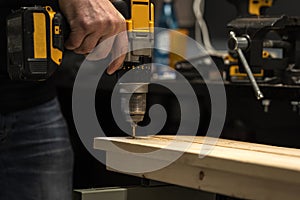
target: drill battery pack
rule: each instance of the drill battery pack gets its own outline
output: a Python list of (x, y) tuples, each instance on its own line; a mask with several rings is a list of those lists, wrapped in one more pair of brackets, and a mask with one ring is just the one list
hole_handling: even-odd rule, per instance
[(63, 32), (63, 24), (64, 26), (63, 18), (61, 14), (53, 11), (51, 7), (47, 6), (46, 7), (38, 6), (33, 7), (23, 7), (9, 15), (7, 19), (6, 29), (7, 31), (7, 63), (8, 72), (11, 79), (16, 80), (41, 81), (50, 77), (62, 63), (64, 39)]

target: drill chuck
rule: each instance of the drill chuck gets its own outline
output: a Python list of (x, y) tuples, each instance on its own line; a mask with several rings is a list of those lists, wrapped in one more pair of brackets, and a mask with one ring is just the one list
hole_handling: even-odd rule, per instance
[(132, 123), (136, 124), (139, 122), (143, 121), (146, 110), (146, 95), (148, 92), (148, 83), (122, 83), (118, 86), (120, 87), (121, 103), (121, 108), (123, 111), (125, 115), (126, 121), (132, 124)]

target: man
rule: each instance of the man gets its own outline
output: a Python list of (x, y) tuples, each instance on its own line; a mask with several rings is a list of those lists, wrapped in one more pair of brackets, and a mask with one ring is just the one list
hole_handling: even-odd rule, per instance
[[(89, 54), (97, 44), (114, 35), (126, 30), (126, 25), (124, 19), (108, 0), (60, 0), (54, 1), (24, 0), (19, 1), (15, 0), (3, 1), (0, 4), (1, 17), (0, 22), (2, 27), (0, 34), (1, 46), (0, 53), (0, 189), (0, 200), (70, 200), (72, 189), (72, 174), (73, 154), (68, 137), (67, 128), (64, 120), (60, 111), (58, 103), (55, 97), (55, 89), (51, 80), (40, 82), (29, 82), (13, 81), (9, 79), (6, 67), (6, 37), (4, 28), (5, 26), (5, 19), (12, 9), (16, 9), (22, 6), (47, 5), (52, 5), (54, 2), (58, 4), (62, 12), (70, 25), (71, 32), (66, 42), (65, 47), (79, 54)], [(115, 42), (102, 51), (98, 58), (105, 58), (109, 53), (113, 49), (119, 48), (121, 42), (127, 41), (126, 38), (115, 37)], [(120, 66), (123, 61), (125, 56), (121, 56), (111, 64), (107, 70), (109, 74), (113, 73)]]

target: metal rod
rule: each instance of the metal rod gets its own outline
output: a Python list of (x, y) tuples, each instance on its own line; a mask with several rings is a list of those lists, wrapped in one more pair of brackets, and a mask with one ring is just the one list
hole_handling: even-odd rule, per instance
[(239, 48), (236, 50), (239, 55), (239, 56), (244, 67), (247, 73), (254, 90), (256, 96), (259, 101), (261, 99), (264, 98), (264, 96), (259, 87), (251, 70), (245, 57), (244, 56), (244, 55), (241, 49)]

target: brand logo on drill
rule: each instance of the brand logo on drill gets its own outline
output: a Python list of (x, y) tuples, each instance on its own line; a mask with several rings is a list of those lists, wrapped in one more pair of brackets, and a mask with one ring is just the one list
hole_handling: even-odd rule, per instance
[[(120, 56), (132, 52), (142, 52), (143, 49), (153, 49), (152, 43), (143, 43), (142, 47), (138, 45), (133, 45), (128, 48), (113, 49), (112, 57), (96, 61), (97, 55), (103, 55), (102, 49), (106, 49), (107, 44), (112, 44), (117, 36), (112, 37), (99, 44), (93, 52), (82, 64), (78, 72), (75, 82), (73, 92), (73, 115), (77, 131), (84, 145), (93, 156), (101, 162), (118, 171), (129, 173), (144, 173), (158, 170), (167, 166), (175, 161), (190, 147), (199, 131), (199, 125), (201, 120), (208, 120), (200, 117), (202, 101), (199, 102), (198, 99), (204, 91), (208, 91), (210, 98), (208, 101), (211, 107), (205, 109), (211, 111), (210, 121), (204, 142), (199, 151), (199, 157), (203, 157), (211, 151), (221, 133), (224, 124), (226, 112), (226, 96), (222, 78), (217, 67), (204, 49), (197, 42), (183, 34), (171, 30), (156, 28), (155, 32), (164, 31), (172, 32), (173, 37), (175, 33), (176, 41), (184, 41), (186, 50), (185, 53), (179, 48), (170, 49), (161, 45), (159, 50), (164, 52), (167, 51), (182, 58), (190, 63), (194, 70), (201, 75), (201, 81), (196, 79), (195, 87), (181, 74), (175, 70), (173, 71), (176, 75), (176, 81), (172, 80), (171, 81), (156, 79), (149, 80), (140, 76), (139, 82), (149, 83), (168, 90), (172, 95), (176, 97), (180, 111), (180, 122), (174, 126), (178, 126), (176, 137), (171, 141), (165, 144), (163, 148), (155, 151), (139, 153), (123, 149), (109, 141), (106, 137), (115, 133), (104, 132), (98, 120), (107, 116), (101, 116), (101, 110), (96, 112), (95, 103), (97, 89), (103, 89), (107, 82), (98, 84), (106, 69), (107, 66)], [(111, 109), (114, 121), (121, 130), (131, 136), (132, 134), (132, 128), (130, 122), (130, 102), (123, 103), (119, 85), (130, 80), (136, 80), (136, 70), (128, 70), (118, 81), (112, 92), (111, 103)], [(153, 135), (159, 133), (165, 125), (173, 126), (168, 124), (168, 115), (166, 110), (162, 105), (156, 104), (148, 108), (149, 112), (146, 118), (150, 118), (145, 126), (137, 126), (136, 133), (138, 140), (148, 140), (147, 135)], [(98, 137), (106, 138), (107, 142), (103, 143), (103, 148), (114, 153), (111, 153), (108, 162), (104, 153), (94, 148), (94, 138)], [(161, 63), (152, 63), (146, 65), (148, 66), (161, 65)], [(129, 92), (129, 97), (136, 93), (133, 91)], [(135, 69), (142, 69), (142, 66), (135, 66)], [(182, 136), (190, 136), (184, 138), (184, 142), (182, 142)], [(156, 95), (150, 92), (146, 95)], [(159, 94), (163, 99), (165, 94)], [(208, 84), (213, 80), (214, 84)], [(119, 106), (122, 104), (126, 106)], [(123, 34), (129, 34), (125, 32)]]

